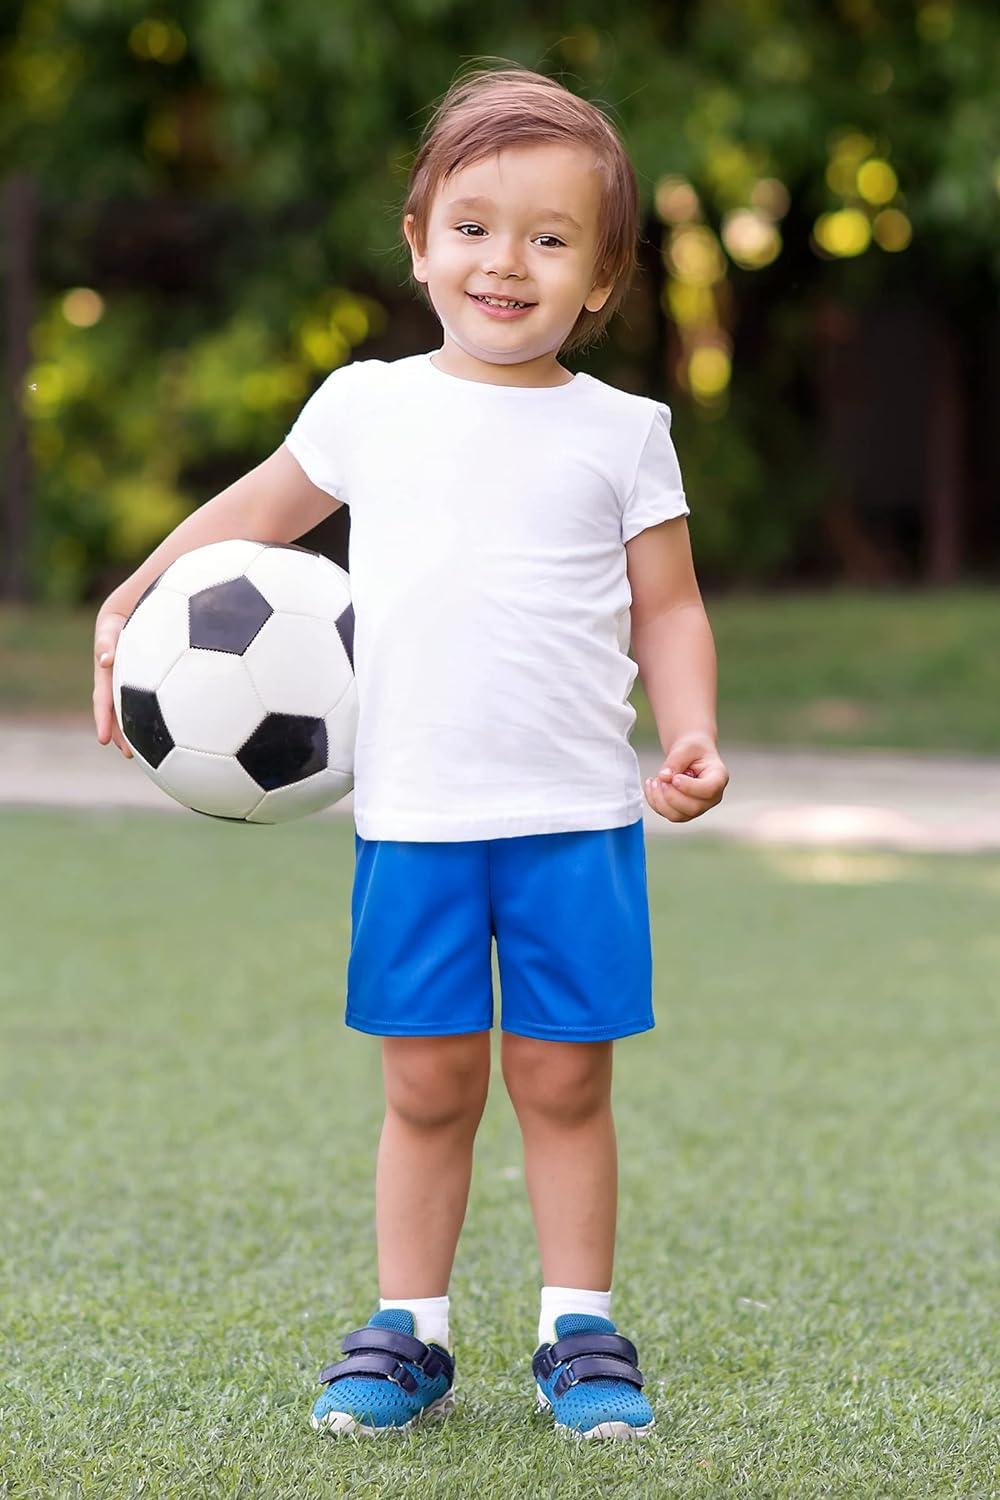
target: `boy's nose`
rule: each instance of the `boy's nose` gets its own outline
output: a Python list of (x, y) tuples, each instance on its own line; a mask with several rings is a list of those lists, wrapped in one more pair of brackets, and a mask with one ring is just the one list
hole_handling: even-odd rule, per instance
[(501, 278), (514, 276), (520, 281), (524, 280), (523, 267), (519, 255), (513, 246), (504, 246), (500, 244), (493, 244), (493, 253), (484, 263), (484, 270), (487, 274)]

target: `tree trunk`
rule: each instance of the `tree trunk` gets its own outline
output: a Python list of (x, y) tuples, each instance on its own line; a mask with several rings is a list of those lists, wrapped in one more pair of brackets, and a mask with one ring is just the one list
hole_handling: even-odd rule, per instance
[(19, 172), (7, 176), (0, 197), (0, 221), (3, 225), (6, 335), (5, 364), (6, 409), (8, 414), (4, 492), (4, 543), (0, 565), (0, 598), (28, 603), (31, 593), (29, 558), (31, 529), (31, 461), (23, 396), (31, 358), (30, 333), (32, 319), (39, 206), (36, 184), (27, 173)]
[(961, 532), (963, 487), (963, 427), (962, 374), (955, 335), (949, 324), (943, 322), (939, 325), (938, 356), (934, 362), (934, 385), (926, 442), (926, 460), (924, 577), (929, 584), (955, 585), (961, 576)]

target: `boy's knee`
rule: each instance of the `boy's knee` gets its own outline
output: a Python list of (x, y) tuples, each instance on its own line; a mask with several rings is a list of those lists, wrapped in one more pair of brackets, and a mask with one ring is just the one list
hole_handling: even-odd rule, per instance
[(502, 1068), (506, 1087), (516, 1112), (543, 1115), (564, 1123), (572, 1123), (589, 1118), (607, 1107), (610, 1100), (612, 1053), (612, 1042), (584, 1043), (553, 1042), (506, 1033), (503, 1037)]
[(485, 1107), (490, 1073), (489, 1032), (446, 1037), (384, 1038), (383, 1065), (386, 1101), (393, 1112), (414, 1127), (431, 1129), (463, 1123), (477, 1123)]

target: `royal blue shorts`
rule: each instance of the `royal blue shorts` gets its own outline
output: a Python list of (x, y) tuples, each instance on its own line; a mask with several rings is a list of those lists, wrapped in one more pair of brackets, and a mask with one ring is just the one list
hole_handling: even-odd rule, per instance
[(346, 1025), (360, 1031), (382, 1035), (430, 1036), (491, 1030), (494, 1023), (492, 945), (495, 938), (502, 999), (502, 1030), (548, 1040), (595, 1041), (622, 1037), (653, 1028), (652, 956), (642, 818), (627, 826), (469, 841), (367, 841), (355, 832), (356, 859), (352, 897), (352, 942), (347, 972)]

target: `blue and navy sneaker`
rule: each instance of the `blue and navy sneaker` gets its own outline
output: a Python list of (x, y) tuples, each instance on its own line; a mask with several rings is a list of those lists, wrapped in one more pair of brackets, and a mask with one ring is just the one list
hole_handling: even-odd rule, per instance
[(414, 1336), (414, 1316), (406, 1309), (388, 1309), (376, 1312), (365, 1327), (347, 1334), (340, 1345), (347, 1357), (324, 1368), (318, 1379), (327, 1387), (315, 1404), (310, 1418), (313, 1428), (325, 1435), (353, 1434), (367, 1436), (410, 1429), (419, 1421), (442, 1419), (454, 1408), (454, 1357), (438, 1343), (425, 1344)]
[(655, 1425), (654, 1414), (641, 1389), (645, 1381), (638, 1368), (635, 1345), (617, 1333), (614, 1322), (594, 1314), (561, 1314), (555, 1319), (556, 1343), (540, 1345), (531, 1362), (537, 1385), (537, 1409), (552, 1409), (556, 1428), (578, 1438), (635, 1439), (647, 1435)]

